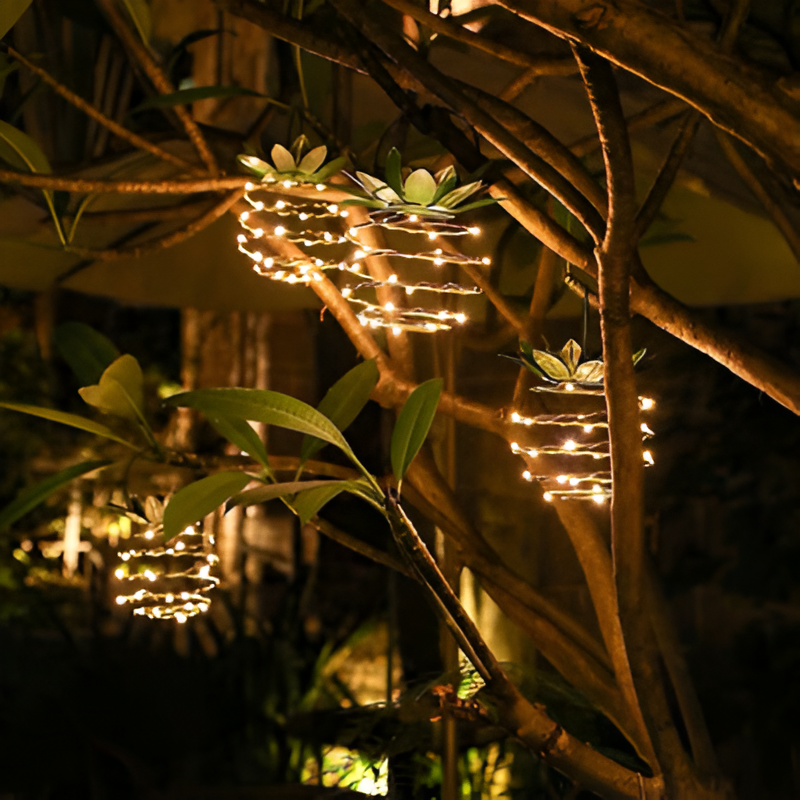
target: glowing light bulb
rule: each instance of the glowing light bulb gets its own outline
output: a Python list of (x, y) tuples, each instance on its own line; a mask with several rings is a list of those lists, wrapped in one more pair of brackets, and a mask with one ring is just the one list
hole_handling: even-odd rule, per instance
[(144, 537), (149, 540), (152, 540), (154, 537), (154, 532), (151, 530), (149, 530), (145, 532)]
[(533, 425), (534, 420), (530, 417), (526, 417), (523, 421), (524, 425), (529, 426)]
[(491, 259), (488, 257), (483, 257), (481, 260), (482, 263), (487, 266), (491, 264)]
[(405, 288), (406, 294), (410, 296), (414, 293), (415, 289), (415, 287), (411, 286), (406, 286)]
[(250, 191), (254, 189), (255, 188), (253, 183), (251, 182), (247, 182), (244, 187), (246, 191)]
[(119, 569), (116, 569), (114, 574), (117, 579), (121, 579), (125, 577), (125, 573), (123, 569), (121, 568), (117, 568)]
[(145, 570), (144, 575), (149, 581), (154, 582), (156, 579), (156, 575), (150, 570)]
[(274, 230), (274, 234), (279, 237), (285, 235), (286, 231), (285, 227), (281, 226), (277, 226)]
[(476, 226), (468, 228), (469, 233), (472, 235), (479, 235), (481, 232), (480, 228)]
[(355, 251), (353, 258), (357, 260), (364, 258), (366, 255), (364, 251), (360, 249)]
[(534, 458), (538, 457), (539, 453), (537, 450), (533, 449), (527, 451), (528, 456), (532, 458)]
[(239, 220), (240, 218), (240, 221), (244, 222), (248, 220), (250, 215), (249, 211), (245, 211), (240, 214)]
[(257, 228), (252, 231), (254, 237), (257, 238), (261, 238), (264, 234), (264, 232), (262, 228)]
[(517, 442), (513, 442), (510, 444), (510, 448), (512, 452), (516, 453), (520, 452), (521, 448)]
[(398, 276), (395, 274), (391, 274), (393, 275), (390, 275), (387, 282), (391, 284), (396, 284), (398, 280)]
[(417, 222), (418, 220), (418, 216), (415, 214), (413, 214), (409, 216), (409, 221), (413, 222)]
[(564, 484), (568, 481), (568, 477), (565, 475), (558, 475), (556, 479), (558, 483), (563, 485)]
[(576, 443), (574, 441), (570, 440), (564, 444), (564, 449), (568, 451), (574, 451), (577, 447)]
[(384, 307), (386, 311), (390, 312), (394, 310), (394, 304), (391, 302), (387, 302)]
[(433, 332), (437, 330), (437, 326), (435, 324), (431, 323), (426, 323), (424, 327), (429, 331)]
[(286, 188), (290, 188), (294, 185), (292, 181), (287, 179), (283, 181), (283, 186)]
[(262, 211), (264, 208), (264, 203), (261, 201), (259, 201), (254, 204), (254, 209), (257, 211)]
[(516, 423), (520, 422), (522, 418), (518, 412), (514, 411), (511, 415), (512, 422)]
[(278, 200), (275, 205), (276, 209), (281, 210), (286, 207), (286, 203), (282, 200)]
[(345, 210), (344, 210), (339, 213), (339, 216), (343, 218), (347, 218), (349, 216), (349, 212)]
[(434, 240), (438, 238), (438, 234), (437, 233), (433, 231), (429, 231), (427, 235), (430, 240)]
[(237, 236), (237, 242), (241, 243), (245, 243), (247, 241), (247, 237), (243, 234), (241, 234)]
[(187, 618), (185, 614), (181, 612), (176, 612), (175, 617), (176, 621), (181, 624), (185, 623), (187, 620)]
[(326, 187), (325, 186), (325, 185), (321, 183), (317, 183), (315, 187), (318, 191), (324, 191)]
[(175, 599), (173, 594), (166, 594), (165, 598), (165, 602), (168, 604), (172, 604), (173, 603)]
[(565, 386), (565, 390), (569, 392), (570, 392), (574, 391), (575, 387), (572, 383), (566, 383)]
[(597, 504), (600, 505), (604, 504), (605, 500), (605, 496), (601, 494), (593, 494), (591, 499)]
[(327, 242), (331, 242), (333, 238), (332, 234), (330, 232), (326, 231), (325, 231), (323, 235), (323, 237)]
[(543, 499), (547, 502), (551, 502), (553, 499), (553, 495), (549, 492), (545, 492), (543, 495)]
[(250, 255), (252, 259), (257, 262), (261, 262), (263, 258), (263, 254), (259, 251), (254, 252)]
[(401, 328), (397, 326), (393, 326), (392, 328), (392, 332), (394, 336), (399, 336), (401, 332)]
[(651, 466), (654, 465), (654, 458), (649, 450), (645, 450), (643, 453), (643, 458), (646, 463)]
[(584, 426), (584, 431), (587, 433), (591, 433), (593, 430), (593, 425), (589, 424), (585, 425)]
[(121, 605), (125, 604), (126, 600), (127, 599), (123, 596), (117, 596), (115, 600), (116, 604)]
[(642, 423), (640, 427), (642, 432), (651, 436), (655, 435), (654, 433), (649, 427), (646, 423)]
[(467, 318), (465, 314), (463, 313), (459, 313), (455, 315), (455, 319), (459, 324), (463, 324), (465, 323)]
[(651, 398), (646, 397), (642, 397), (640, 400), (640, 408), (643, 410), (648, 410), (653, 408), (656, 402)]
[(522, 474), (522, 476), (525, 480), (530, 481), (531, 481), (533, 476), (532, 475), (529, 470), (525, 470)]
[(595, 494), (599, 494), (603, 492), (603, 491), (602, 487), (598, 484), (594, 484), (592, 487), (592, 492)]
[(345, 298), (349, 297), (352, 293), (352, 289), (350, 287), (346, 287), (342, 289), (342, 296)]
[(126, 552), (125, 553), (121, 553), (120, 556), (121, 560), (126, 561), (130, 560), (130, 554)]
[(579, 482), (579, 478), (573, 477), (569, 479), (569, 484), (574, 487), (578, 485), (580, 481)]
[(327, 210), (332, 214), (336, 214), (338, 211), (338, 206), (334, 204), (331, 204), (327, 206)]

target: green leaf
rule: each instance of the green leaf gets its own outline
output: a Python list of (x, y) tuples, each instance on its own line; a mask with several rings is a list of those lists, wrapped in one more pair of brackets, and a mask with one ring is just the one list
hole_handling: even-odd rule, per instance
[(443, 197), (453, 190), (458, 180), (458, 176), (454, 167), (450, 165), (436, 174), (437, 190), (433, 200), (434, 205)]
[(241, 96), (264, 96), (257, 92), (240, 86), (204, 86), (180, 90), (167, 94), (159, 95), (149, 98), (130, 111), (131, 115), (148, 109), (168, 107), (196, 102), (207, 99), (218, 98), (225, 98)]
[(457, 205), (465, 200), (480, 189), (482, 184), (479, 180), (472, 183), (466, 184), (453, 190), (442, 197), (437, 203), (444, 208), (453, 208)]
[(39, 483), (22, 491), (15, 499), (0, 512), (0, 532), (6, 529), (16, 521), (40, 504), (63, 485), (80, 476), (106, 466), (113, 462), (106, 460), (92, 460), (69, 466)]
[(413, 391), (400, 412), (392, 435), (390, 452), (392, 466), (395, 478), (400, 482), (423, 443), (431, 426), (443, 387), (443, 381), (437, 378), (424, 382)]
[(497, 198), (488, 197), (454, 208), (449, 209), (454, 213), (464, 213), (498, 203), (501, 200), (506, 198)]
[(271, 155), (274, 166), (280, 172), (290, 172), (296, 170), (296, 164), (293, 156), (286, 148), (279, 144), (277, 144), (272, 148)]
[(245, 453), (269, 470), (268, 454), (262, 441), (256, 432), (247, 421), (239, 418), (215, 417), (209, 417), (209, 421), (218, 432)]
[(129, 419), (133, 421), (143, 421), (143, 377), (140, 365), (133, 355), (126, 354), (116, 359), (102, 374), (98, 384), (79, 388), (79, 393), (86, 403), (95, 407), (105, 413)]
[(633, 362), (635, 366), (640, 362), (647, 352), (645, 347), (637, 351), (633, 355)]
[[(375, 358), (364, 362), (350, 370), (331, 387), (321, 401), (317, 410), (323, 414), (340, 430), (345, 430), (355, 419), (366, 404), (380, 377)], [(302, 443), (300, 457), (303, 464), (325, 444), (321, 441), (307, 436)]]
[(324, 480), (301, 481), (267, 484), (233, 495), (228, 502), (228, 506), (249, 506), (263, 503), (278, 498), (294, 495), (307, 490), (347, 483), (347, 481), (326, 479)]
[(426, 169), (418, 169), (411, 173), (406, 180), (404, 187), (404, 197), (407, 202), (427, 206), (432, 202), (436, 192), (436, 183), (432, 175)]
[(309, 151), (298, 164), (298, 170), (303, 173), (311, 174), (317, 171), (323, 164), (327, 155), (327, 148), (324, 144)]
[(300, 400), (275, 391), (241, 388), (218, 388), (175, 394), (164, 402), (171, 405), (196, 408), (208, 416), (219, 417), (233, 417), (272, 424), (316, 437), (339, 447), (359, 468), (363, 469), (346, 441), (336, 426), (320, 412)]
[(542, 370), (545, 375), (553, 380), (560, 381), (564, 381), (570, 379), (570, 372), (565, 364), (557, 357), (547, 352), (534, 349), (532, 352), (533, 358), (536, 363)]
[(0, 4), (0, 38), (2, 38), (14, 25), (31, 4), (32, 0), (3, 0)]
[(247, 154), (239, 154), (237, 157), (238, 162), (249, 171), (255, 174), (260, 178), (269, 172), (274, 172), (273, 167), (261, 159), (255, 156)]
[(346, 482), (340, 481), (333, 485), (305, 490), (296, 497), (292, 504), (300, 519), (301, 524), (306, 524), (325, 505), (341, 493), (347, 489)]
[(145, 44), (149, 44), (152, 28), (152, 24), (149, 6), (145, 0), (122, 0), (130, 15), (138, 32)]
[(403, 197), (402, 174), (401, 175), (402, 159), (400, 152), (396, 147), (392, 147), (387, 156), (385, 171), (385, 178), (386, 182), (394, 191), (398, 196)]
[(226, 471), (214, 474), (193, 483), (178, 491), (169, 501), (164, 510), (164, 542), (168, 541), (180, 533), (188, 526), (195, 524), (224, 503), (232, 496), (242, 490), (252, 477), (240, 471)]
[(339, 172), (349, 164), (348, 159), (344, 155), (333, 160), (313, 174), (313, 179), (315, 183), (323, 183), (331, 177)]
[(108, 338), (84, 323), (76, 322), (67, 322), (57, 327), (54, 334), (55, 345), (59, 353), (69, 365), (82, 386), (98, 383), (104, 371), (119, 355), (117, 349)]
[(80, 429), (125, 445), (133, 449), (138, 449), (138, 447), (115, 434), (112, 430), (106, 426), (89, 419), (73, 414), (52, 409), (35, 406), (0, 401), (0, 407), (39, 417)]

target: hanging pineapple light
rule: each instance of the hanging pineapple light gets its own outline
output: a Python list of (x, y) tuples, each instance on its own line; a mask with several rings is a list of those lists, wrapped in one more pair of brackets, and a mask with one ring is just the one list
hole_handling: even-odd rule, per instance
[(124, 548), (118, 552), (120, 563), (113, 574), (124, 588), (116, 595), (117, 605), (131, 605), (134, 614), (154, 619), (173, 619), (180, 623), (186, 622), (188, 618), (208, 611), (210, 604), (209, 592), (220, 583), (213, 571), (220, 558), (213, 552), (214, 536), (205, 536), (197, 526), (188, 527), (168, 541), (164, 541), (162, 518), (163, 506), (154, 498), (147, 498), (147, 516), (126, 511), (130, 517), (147, 529), (126, 539)]
[[(255, 263), (254, 268), (257, 273), (271, 279), (294, 284), (306, 284), (320, 277), (323, 270), (348, 268), (344, 258), (351, 248), (341, 230), (341, 225), (332, 226), (329, 220), (348, 217), (348, 211), (335, 203), (306, 198), (289, 197), (287, 191), (299, 187), (314, 188), (321, 192), (327, 188), (325, 182), (345, 166), (346, 160), (343, 156), (325, 164), (327, 149), (324, 145), (308, 150), (309, 143), (305, 136), (299, 136), (289, 150), (277, 143), (271, 151), (272, 164), (251, 155), (241, 155), (237, 158), (243, 166), (259, 178), (259, 183), (246, 183), (244, 200), (251, 207), (238, 215), (243, 231), (238, 237), (239, 250), (249, 256)], [(293, 243), (301, 249), (302, 255), (295, 258), (283, 258), (272, 255), (264, 245), (272, 237)]]
[[(571, 409), (566, 413), (523, 416), (516, 412), (511, 413), (511, 421), (526, 428), (536, 429), (537, 445), (521, 445), (516, 442), (511, 443), (511, 451), (525, 456), (529, 467), (522, 474), (527, 481), (538, 480), (544, 488), (544, 500), (565, 499), (591, 500), (601, 505), (611, 496), (612, 480), (609, 465), (610, 450), (604, 392), (604, 366), (601, 360), (582, 361), (582, 348), (571, 339), (560, 352), (536, 350), (521, 342), (521, 358), (515, 359), (544, 381), (546, 385), (535, 387), (533, 391), (559, 395)], [(639, 410), (648, 411), (656, 405), (651, 398), (639, 397)], [(643, 443), (655, 434), (644, 421), (641, 425)], [(651, 451), (643, 447), (642, 456), (646, 467), (654, 463)], [(645, 354), (644, 348), (633, 355), (634, 365), (638, 364)]]
[[(366, 196), (345, 200), (341, 205), (360, 205), (370, 209), (368, 221), (349, 228), (344, 236), (355, 246), (351, 261), (350, 273), (364, 277), (358, 284), (346, 288), (343, 293), (355, 308), (359, 319), (364, 326), (389, 328), (396, 334), (403, 330), (425, 332), (447, 330), (466, 321), (466, 314), (459, 310), (425, 307), (409, 308), (397, 307), (392, 303), (380, 304), (372, 300), (371, 290), (389, 285), (405, 290), (407, 296), (455, 295), (460, 296), (481, 294), (477, 287), (466, 287), (453, 282), (402, 279), (394, 271), (385, 282), (372, 279), (363, 266), (364, 259), (375, 256), (386, 258), (393, 267), (403, 259), (434, 267), (434, 274), (447, 265), (485, 266), (491, 263), (488, 257), (473, 257), (459, 252), (447, 241), (453, 237), (476, 236), (481, 232), (477, 226), (466, 226), (455, 221), (455, 215), (496, 202), (490, 198), (465, 202), (482, 188), (480, 180), (457, 188), (458, 177), (452, 165), (434, 175), (424, 169), (414, 170), (403, 179), (400, 152), (394, 147), (387, 157), (385, 181), (361, 172), (354, 173)], [(393, 243), (380, 248), (369, 246), (364, 235), (370, 228), (380, 228)]]

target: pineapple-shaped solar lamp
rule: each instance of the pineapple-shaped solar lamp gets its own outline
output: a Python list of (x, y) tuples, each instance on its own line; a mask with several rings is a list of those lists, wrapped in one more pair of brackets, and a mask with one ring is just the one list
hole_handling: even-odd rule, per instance
[(136, 512), (124, 511), (144, 530), (125, 540), (124, 547), (118, 554), (120, 561), (114, 573), (119, 587), (116, 599), (118, 605), (132, 607), (134, 614), (154, 619), (172, 619), (183, 624), (191, 617), (208, 611), (211, 601), (208, 593), (220, 583), (214, 572), (219, 560), (214, 551), (214, 537), (204, 535), (198, 525), (188, 527), (168, 541), (164, 540), (162, 518), (163, 508), (157, 498), (146, 498), (146, 516)]
[[(310, 149), (306, 136), (299, 136), (289, 150), (277, 143), (271, 151), (272, 164), (251, 155), (239, 155), (238, 161), (258, 178), (258, 183), (246, 183), (244, 199), (251, 207), (238, 215), (243, 231), (238, 237), (239, 250), (252, 258), (256, 272), (274, 280), (305, 284), (320, 277), (323, 270), (343, 268), (343, 258), (351, 248), (343, 234), (341, 223), (333, 221), (349, 216), (347, 210), (334, 203), (290, 197), (287, 193), (296, 187), (314, 188), (324, 192), (328, 180), (347, 164), (343, 156), (326, 163), (328, 149), (323, 145)], [(300, 248), (302, 256), (285, 258), (271, 255), (264, 243), (271, 238), (292, 242)]]
[[(428, 332), (450, 329), (454, 324), (464, 324), (467, 316), (461, 311), (439, 308), (397, 308), (393, 304), (381, 305), (369, 299), (368, 291), (384, 284), (371, 280), (361, 265), (364, 259), (374, 256), (384, 257), (396, 269), (402, 258), (427, 266), (425, 280), (401, 280), (395, 271), (386, 283), (405, 289), (406, 294), (445, 295), (479, 295), (480, 290), (440, 280), (441, 268), (447, 265), (487, 266), (490, 262), (489, 257), (474, 257), (460, 253), (447, 241), (451, 237), (480, 235), (480, 228), (457, 223), (456, 215), (494, 203), (492, 198), (472, 199), (483, 187), (479, 180), (457, 187), (458, 177), (452, 165), (434, 174), (425, 169), (415, 169), (404, 176), (399, 151), (394, 147), (387, 157), (385, 181), (360, 171), (354, 174), (364, 192), (363, 196), (343, 201), (342, 206), (361, 205), (369, 210), (369, 221), (349, 228), (345, 235), (356, 248), (352, 256), (353, 272), (359, 271), (366, 280), (346, 291), (346, 296), (357, 309), (358, 318), (365, 326), (390, 328), (395, 334), (405, 330)], [(377, 249), (366, 243), (364, 233), (373, 226), (383, 230), (387, 243), (386, 247)]]
[[(543, 485), (545, 500), (564, 499), (591, 500), (602, 505), (611, 495), (612, 483), (609, 462), (608, 420), (604, 395), (604, 368), (601, 360), (582, 360), (582, 348), (573, 340), (569, 340), (561, 351), (555, 352), (532, 349), (528, 343), (521, 343), (520, 357), (515, 359), (544, 381), (546, 385), (534, 387), (533, 391), (560, 394), (570, 406), (566, 413), (523, 416), (516, 412), (511, 415), (511, 422), (535, 430), (536, 444), (511, 443), (512, 451), (524, 456), (528, 464), (523, 476), (527, 481), (537, 480)], [(648, 411), (655, 406), (651, 398), (639, 397), (641, 411)], [(644, 421), (641, 425), (643, 442), (655, 434)], [(646, 467), (654, 463), (650, 449), (643, 448), (642, 454)], [(638, 364), (645, 354), (645, 349), (633, 354), (634, 364)]]

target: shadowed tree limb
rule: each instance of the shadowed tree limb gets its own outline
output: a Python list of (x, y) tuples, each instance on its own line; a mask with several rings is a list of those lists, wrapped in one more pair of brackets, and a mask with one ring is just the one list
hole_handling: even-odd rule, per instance
[[(175, 90), (166, 75), (156, 62), (146, 47), (123, 18), (113, 0), (96, 0), (111, 26), (123, 44), (143, 70), (157, 91), (163, 95), (173, 93)], [(216, 177), (220, 172), (215, 158), (198, 126), (185, 106), (177, 105), (174, 110), (192, 144), (212, 177)]]

